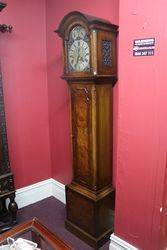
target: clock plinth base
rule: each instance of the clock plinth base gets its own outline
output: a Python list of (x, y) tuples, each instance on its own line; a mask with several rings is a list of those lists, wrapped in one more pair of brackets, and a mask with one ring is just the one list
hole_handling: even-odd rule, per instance
[(83, 240), (91, 246), (97, 249), (103, 245), (107, 241), (108, 241), (110, 236), (113, 231), (114, 221), (114, 210), (115, 192), (112, 187), (107, 187), (100, 192), (96, 194), (88, 189), (77, 184), (72, 183), (66, 186), (67, 214), (67, 218), (65, 224), (67, 229)]
[(89, 234), (72, 223), (70, 221), (66, 220), (65, 222), (65, 226), (67, 230), (74, 234), (82, 240), (88, 244), (95, 249), (97, 249), (97, 250), (101, 247), (108, 241), (109, 241), (110, 237), (114, 230), (114, 228), (112, 228), (107, 231), (100, 237), (96, 238)]

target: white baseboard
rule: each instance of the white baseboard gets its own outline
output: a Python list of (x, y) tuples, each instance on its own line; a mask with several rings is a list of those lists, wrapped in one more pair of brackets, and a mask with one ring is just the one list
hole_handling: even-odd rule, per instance
[(114, 234), (112, 234), (110, 238), (110, 243), (109, 250), (138, 250), (138, 249), (127, 242), (123, 240)]
[(52, 196), (53, 196), (59, 200), (63, 203), (65, 204), (66, 203), (65, 192), (65, 185), (64, 185), (61, 183), (53, 179), (52, 180)]
[(50, 179), (39, 182), (16, 190), (16, 201), (18, 205), (19, 208), (21, 208), (39, 201), (48, 197), (53, 196), (62, 202), (65, 203), (65, 185), (51, 178)]

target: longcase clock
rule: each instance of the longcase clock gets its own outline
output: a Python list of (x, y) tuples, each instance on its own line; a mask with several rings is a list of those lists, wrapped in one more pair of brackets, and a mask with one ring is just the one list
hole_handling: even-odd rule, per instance
[(113, 119), (112, 110), (113, 105), (112, 90), (117, 78), (116, 74), (117, 70), (116, 53), (116, 39), (118, 26), (112, 24), (105, 20), (90, 16), (75, 11), (65, 15), (56, 31), (63, 40), (64, 72), (62, 78), (66, 80), (70, 87), (71, 103), (71, 130), (73, 163), (73, 178), (71, 184), (66, 186), (66, 199), (67, 203), (66, 207), (67, 213), (66, 223), (66, 228), (95, 248), (101, 247), (113, 231), (115, 192), (112, 183), (112, 149), (113, 145), (112, 128)]

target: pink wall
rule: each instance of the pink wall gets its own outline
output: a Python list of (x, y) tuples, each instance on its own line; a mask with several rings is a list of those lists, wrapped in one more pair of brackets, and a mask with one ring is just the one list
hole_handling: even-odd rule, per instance
[[(131, 0), (127, 1), (120, 1), (119, 17), (119, 24), (120, 28), (119, 37), (119, 77), (118, 138), (117, 173), (117, 198), (116, 207), (115, 234), (141, 249), (148, 250), (157, 250), (166, 249), (161, 244), (159, 240), (160, 230), (165, 232), (165, 225), (167, 204), (163, 199), (163, 195), (167, 192), (162, 188), (167, 188), (164, 184), (164, 177), (166, 165), (167, 137), (166, 121), (167, 115), (167, 107), (166, 103), (167, 99), (167, 72), (166, 68), (167, 62), (166, 52), (167, 36), (167, 14), (166, 16), (167, 3), (165, 0), (155, 1), (136, 0), (136, 1)], [(154, 36), (156, 40), (155, 57), (132, 57), (132, 49), (133, 39), (140, 38), (148, 38)], [(161, 219), (160, 207), (163, 206), (163, 216)], [(167, 236), (165, 233), (161, 237), (161, 242)]]
[(46, 58), (46, 37), (45, 0), (7, 0), (8, 6), (0, 13), (0, 23), (12, 24), (14, 31), (10, 34), (0, 34), (0, 58), (2, 66), (4, 85), (5, 102), (9, 148), (11, 166), (15, 176), (15, 182), (17, 188), (49, 178), (51, 175), (51, 168), (49, 142), (48, 102), (47, 87)]
[[(99, 17), (107, 19), (113, 23), (118, 24), (118, 0), (95, 0), (91, 1), (87, 0), (69, 0), (71, 1), (64, 0), (60, 1), (50, 0), (46, 2), (46, 9), (47, 31), (47, 47), (48, 79), (49, 112), (50, 132), (51, 149), (52, 165), (52, 171), (53, 177), (59, 181), (64, 183), (68, 183), (71, 179), (71, 168), (70, 145), (70, 133), (69, 106), (69, 96), (68, 89), (67, 85), (65, 81), (60, 79), (62, 72), (63, 67), (62, 60), (62, 42), (60, 38), (53, 32), (58, 26), (60, 22), (64, 15), (71, 11), (76, 10)], [(116, 113), (116, 106), (115, 111)], [(115, 96), (116, 99), (116, 93)]]

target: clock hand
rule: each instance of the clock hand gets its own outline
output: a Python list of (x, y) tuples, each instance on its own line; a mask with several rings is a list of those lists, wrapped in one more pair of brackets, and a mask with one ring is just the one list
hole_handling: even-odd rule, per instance
[(77, 58), (75, 66), (75, 68), (78, 64), (79, 60), (81, 60), (80, 51), (80, 47), (78, 47), (77, 50)]
[(80, 56), (80, 45), (78, 48), (78, 53)]
[[(78, 51), (80, 61), (84, 62), (83, 56), (84, 58), (83, 54), (83, 50), (82, 51), (80, 47), (79, 46)], [(83, 48), (83, 46), (81, 47)]]
[(83, 63), (84, 61), (83, 57), (80, 57), (80, 59)]
[(79, 61), (79, 56), (78, 54), (75, 66), (76, 67)]

